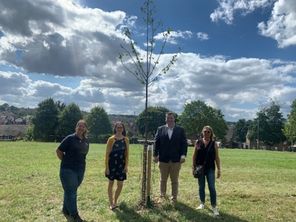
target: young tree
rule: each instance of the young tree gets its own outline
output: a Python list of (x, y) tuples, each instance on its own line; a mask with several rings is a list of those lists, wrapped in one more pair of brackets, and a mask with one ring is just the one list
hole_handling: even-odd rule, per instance
[(200, 133), (202, 129), (205, 125), (210, 125), (213, 129), (217, 138), (222, 139), (225, 137), (227, 129), (227, 125), (220, 110), (215, 109), (210, 106), (206, 105), (203, 101), (198, 100), (190, 103), (186, 104), (184, 110), (180, 116), (179, 121), (180, 119), (180, 125), (183, 126), (186, 131), (188, 137), (192, 138), (196, 138)]
[[(144, 51), (138, 46), (134, 40), (134, 36), (129, 28), (124, 28), (124, 33), (126, 37), (126, 45), (121, 45), (123, 52), (118, 56), (124, 68), (136, 78), (140, 83), (144, 85), (145, 89), (145, 106), (144, 115), (147, 115), (148, 100), (149, 92), (149, 86), (154, 82), (159, 79), (160, 76), (168, 72), (170, 68), (176, 60), (177, 54), (173, 55), (170, 61), (165, 65), (161, 68), (158, 67), (159, 62), (162, 55), (163, 55), (166, 43), (170, 34), (170, 29), (163, 33), (163, 41), (162, 45), (158, 48), (160, 52), (156, 53), (154, 52), (157, 50), (155, 38), (157, 31), (161, 28), (161, 24), (155, 21), (155, 6), (153, 0), (146, 0), (141, 8), (144, 15), (143, 19), (145, 24), (146, 31), (145, 36), (146, 38), (145, 43), (145, 47), (146, 47)], [(141, 197), (141, 204), (145, 206), (150, 202), (149, 197), (147, 197), (147, 174), (146, 170), (147, 166), (147, 151), (148, 143), (147, 139), (148, 135), (148, 122), (146, 117), (145, 126), (145, 140), (143, 152), (142, 190)]]
[(286, 123), (284, 127), (284, 133), (287, 138), (292, 145), (296, 142), (296, 99), (292, 102), (291, 106), (291, 110)]
[(58, 136), (60, 140), (61, 139), (70, 134), (74, 132), (78, 120), (82, 119), (82, 114), (78, 105), (71, 103), (62, 109), (62, 111), (59, 116)]
[(36, 113), (32, 120), (33, 126), (33, 139), (39, 141), (54, 141), (56, 138), (56, 134), (58, 123), (58, 110), (56, 105), (53, 99), (51, 98), (45, 100), (38, 104), (38, 109), (37, 107)]
[(92, 108), (89, 114), (86, 119), (87, 125), (88, 125), (89, 135), (90, 140), (96, 142), (98, 141), (98, 136), (108, 134), (109, 136), (112, 132), (112, 129), (110, 121), (108, 116), (104, 109), (101, 107), (95, 107), (93, 108)]

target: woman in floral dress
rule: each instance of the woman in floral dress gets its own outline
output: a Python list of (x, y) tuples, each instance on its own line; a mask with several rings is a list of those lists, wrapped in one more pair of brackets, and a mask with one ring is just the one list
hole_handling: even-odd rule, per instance
[[(129, 140), (126, 136), (126, 133), (124, 125), (122, 122), (116, 122), (114, 128), (114, 134), (108, 139), (107, 143), (105, 161), (105, 175), (109, 180), (108, 186), (109, 208), (112, 210), (118, 207), (117, 202), (119, 196), (121, 192), (123, 185), (123, 181), (127, 179), (128, 165)], [(117, 180), (117, 187), (114, 194), (113, 190), (114, 180)]]

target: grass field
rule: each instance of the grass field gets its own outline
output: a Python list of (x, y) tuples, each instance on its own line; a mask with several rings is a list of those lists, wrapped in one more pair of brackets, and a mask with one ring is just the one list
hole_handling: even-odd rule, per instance
[[(235, 221), (241, 222), (246, 221), (296, 221), (296, 153), (264, 151), (254, 150), (220, 149), (220, 156), (222, 163), (222, 178), (216, 181), (218, 197), (218, 204), (221, 214), (220, 218), (214, 218), (210, 210), (198, 211), (194, 208), (198, 205), (197, 188), (197, 181), (191, 176), (191, 164), (192, 148), (189, 148), (187, 159), (181, 170), (179, 197), (179, 201), (174, 207), (168, 200), (149, 209), (139, 210), (137, 206), (140, 196), (142, 149), (141, 145), (132, 145), (130, 152), (130, 163), (128, 179), (125, 183), (120, 200), (120, 208), (113, 212), (108, 209), (107, 186), (107, 180), (104, 176), (104, 161), (105, 145), (92, 144), (87, 159), (87, 168), (85, 178), (78, 192), (78, 204), (81, 216), (88, 221), (98, 222), (113, 221), (145, 221), (149, 222), (164, 221), (224, 221), (228, 222)], [(55, 155), (56, 143), (0, 142), (0, 221), (6, 222), (29, 221), (66, 221), (60, 212), (63, 193), (59, 179), (59, 161)], [(158, 182), (159, 174), (157, 165), (152, 164), (152, 200), (156, 200), (158, 195)], [(208, 191), (206, 203), (209, 207)]]

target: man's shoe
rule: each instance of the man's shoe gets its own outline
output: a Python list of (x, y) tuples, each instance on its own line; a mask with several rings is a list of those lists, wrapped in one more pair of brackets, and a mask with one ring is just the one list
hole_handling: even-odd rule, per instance
[(219, 212), (217, 208), (218, 207), (214, 207), (212, 208), (214, 216), (219, 216)]
[(202, 203), (195, 209), (200, 210), (205, 208), (205, 205)]

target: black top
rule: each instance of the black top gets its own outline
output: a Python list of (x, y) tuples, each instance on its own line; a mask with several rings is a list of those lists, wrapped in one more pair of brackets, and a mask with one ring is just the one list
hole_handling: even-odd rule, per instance
[(186, 156), (187, 154), (187, 147), (188, 147), (184, 129), (182, 127), (176, 126), (173, 128), (173, 132), (171, 138), (172, 139), (169, 139), (168, 132), (168, 126), (164, 125), (160, 127), (157, 130), (155, 138), (155, 143), (154, 156), (159, 156), (159, 161), (162, 162), (166, 162), (166, 163), (170, 161), (175, 162), (179, 162), (182, 155)]
[(85, 139), (80, 139), (75, 133), (65, 137), (59, 146), (58, 149), (65, 153), (64, 154), (64, 155), (61, 162), (61, 168), (67, 168), (75, 170), (78, 169), (85, 168), (85, 159), (89, 149), (89, 143), (88, 139), (84, 138)]
[(205, 162), (205, 170), (210, 169), (216, 170), (215, 169), (215, 157), (216, 159), (215, 150), (215, 141), (210, 140), (207, 146), (203, 143), (200, 144), (200, 148), (197, 153), (196, 160), (196, 165), (203, 165)]

